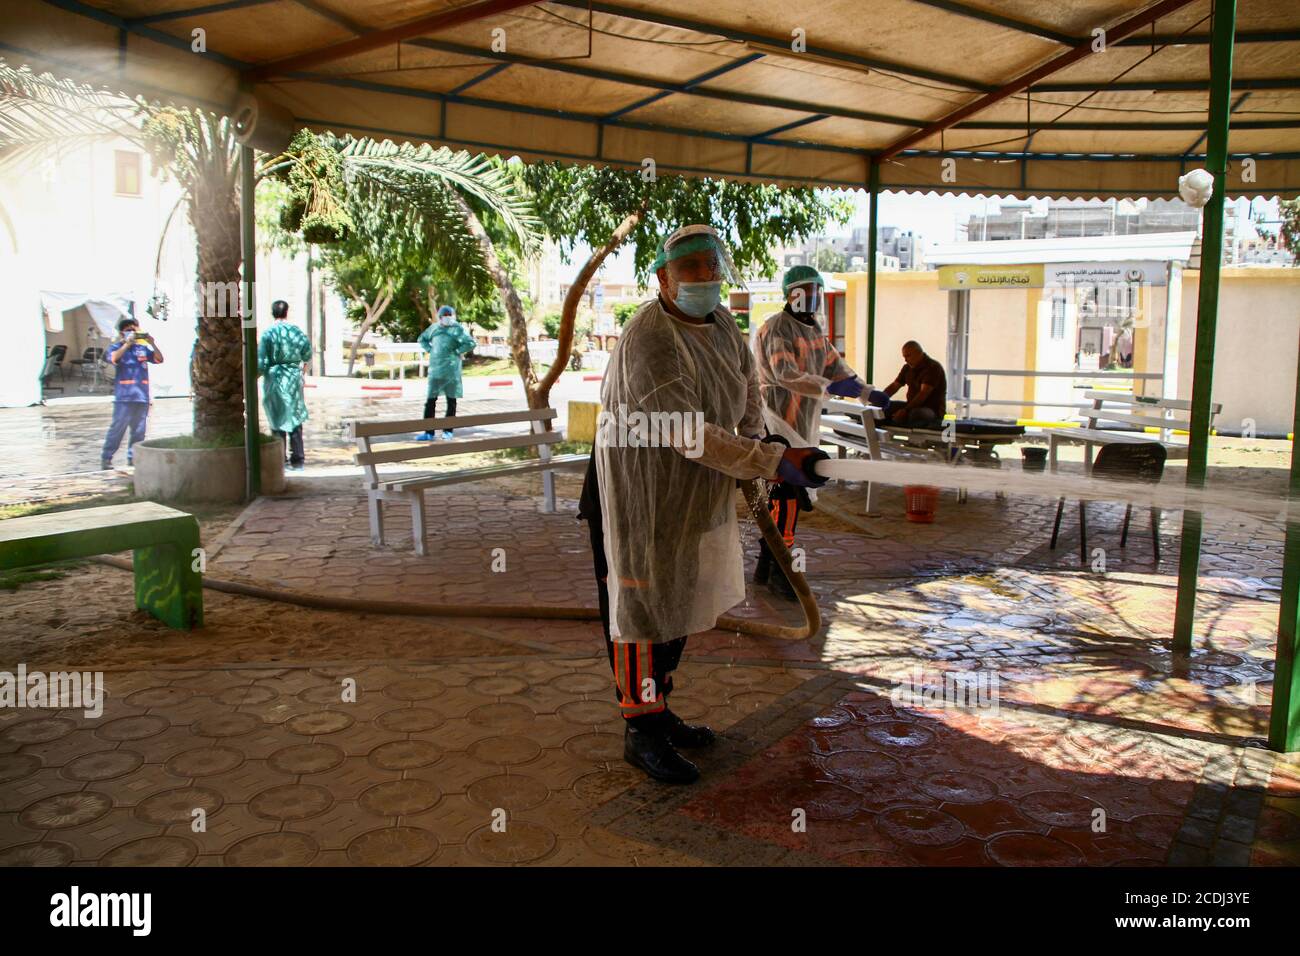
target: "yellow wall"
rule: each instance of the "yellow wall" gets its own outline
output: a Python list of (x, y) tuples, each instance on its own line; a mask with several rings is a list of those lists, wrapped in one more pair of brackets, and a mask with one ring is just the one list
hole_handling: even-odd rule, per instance
[[(1240, 430), (1244, 418), (1254, 418), (1257, 432), (1290, 432), (1292, 423), (1300, 322), (1300, 268), (1225, 268), (1222, 275), (1213, 396), (1225, 408), (1216, 423), (1227, 430)], [(879, 272), (875, 370), (865, 369), (866, 273), (837, 274), (846, 284), (846, 360), (875, 385), (889, 384), (901, 365), (901, 343), (914, 338), (946, 367), (948, 293), (938, 289), (937, 272)], [(1050, 326), (1050, 303), (1039, 289), (978, 290), (971, 293), (969, 367), (1038, 369), (1039, 357), (1054, 353), (1064, 361), (1062, 350), (1051, 351), (1045, 337)], [(1134, 366), (1137, 371), (1160, 373), (1164, 362), (1166, 288), (1144, 286), (1140, 299), (1145, 321), (1134, 330)], [(1172, 397), (1190, 399), (1199, 272), (1187, 269), (1182, 276), (1177, 385)], [(1023, 401), (1036, 394), (1041, 400), (1063, 394), (1059, 380), (1043, 379), (1030, 388), (1020, 378), (993, 378), (988, 396)], [(997, 406), (983, 413), (995, 417), (1037, 417), (1029, 407)], [(972, 379), (972, 398), (984, 396), (984, 377)], [(1145, 386), (1148, 394), (1159, 394), (1158, 382)], [(950, 396), (956, 395), (957, 383), (950, 383)]]
[(944, 362), (947, 351), (947, 293), (938, 290), (937, 272), (878, 272), (877, 326), (875, 340), (875, 370), (865, 368), (865, 356), (867, 284), (865, 273), (836, 274), (836, 278), (846, 281), (845, 329), (845, 358), (867, 381), (881, 387), (890, 384), (902, 365), (901, 348), (904, 342), (915, 338), (929, 354)]
[[(1038, 343), (1037, 328), (1037, 306), (1042, 289), (983, 289), (970, 291), (970, 327), (968, 349), (968, 368), (1008, 370), (1034, 367)], [(987, 383), (987, 397), (992, 400), (1022, 401), (1033, 396), (1032, 384), (1026, 390), (1025, 379), (1009, 376), (992, 376)], [(1031, 409), (1018, 405), (972, 406), (972, 416), (1006, 418), (1032, 417)], [(986, 394), (986, 376), (971, 376), (971, 399), (984, 399)], [(949, 396), (955, 396), (958, 390), (957, 383), (950, 381)], [(946, 343), (936, 356), (946, 364)], [(945, 299), (948, 293), (940, 293)]]
[[(1221, 276), (1212, 395), (1212, 400), (1224, 406), (1215, 426), (1230, 431), (1242, 430), (1244, 418), (1254, 418), (1256, 433), (1286, 433), (1292, 431), (1297, 362), (1297, 346), (1300, 341), (1300, 268), (1242, 268), (1222, 270)], [(1191, 398), (1200, 271), (1185, 271), (1182, 292), (1182, 332), (1179, 343), (1178, 398)]]

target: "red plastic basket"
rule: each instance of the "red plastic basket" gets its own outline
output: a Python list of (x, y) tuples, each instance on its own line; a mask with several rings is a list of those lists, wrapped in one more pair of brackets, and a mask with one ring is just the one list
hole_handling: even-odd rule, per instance
[(935, 519), (940, 492), (939, 488), (932, 486), (904, 486), (904, 490), (907, 520), (920, 523), (932, 523)]

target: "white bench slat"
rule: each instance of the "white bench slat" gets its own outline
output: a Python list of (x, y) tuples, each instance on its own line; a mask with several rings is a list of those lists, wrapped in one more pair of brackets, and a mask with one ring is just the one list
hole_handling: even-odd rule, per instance
[(563, 433), (551, 431), (523, 435), (463, 441), (445, 441), (421, 446), (358, 454), (354, 458), (356, 464), (370, 465), (418, 460), (555, 443), (563, 441)]
[(859, 402), (840, 399), (828, 399), (823, 407), (823, 413), (839, 414), (848, 415), (860, 419), (864, 413), (871, 413), (872, 417), (879, 419), (883, 417), (883, 410), (875, 406), (863, 404)]
[(828, 434), (831, 430), (842, 432), (846, 432), (852, 435), (860, 437), (866, 437), (866, 430), (863, 425), (852, 421), (833, 420), (829, 421), (823, 420), (822, 433), (824, 435)]
[(1084, 417), (1094, 424), (1098, 421), (1116, 422), (1156, 428), (1161, 430), (1168, 429), (1189, 430), (1190, 424), (1187, 420), (1179, 419), (1163, 419), (1152, 416), (1137, 415), (1127, 414), (1106, 409), (1094, 409), (1086, 413)]
[(1053, 429), (1049, 432), (1053, 440), (1060, 442), (1077, 441), (1081, 443), (1120, 443), (1141, 444), (1153, 442), (1176, 448), (1184, 446), (1169, 442), (1164, 442), (1154, 437), (1143, 433), (1123, 432), (1091, 428), (1071, 428), (1067, 429)]
[[(1089, 390), (1082, 394), (1094, 402), (1109, 402), (1115, 405), (1130, 405), (1143, 410), (1150, 408), (1169, 408), (1176, 411), (1192, 411), (1192, 403), (1185, 398), (1157, 398), (1152, 395), (1136, 395), (1126, 392), (1093, 392)], [(1210, 406), (1210, 415), (1218, 415), (1223, 409), (1222, 403), (1212, 402)]]
[(492, 477), (533, 472), (553, 468), (573, 468), (579, 466), (585, 467), (589, 459), (588, 455), (576, 454), (554, 457), (548, 461), (537, 460), (501, 465), (488, 466), (444, 474), (428, 474), (379, 482), (379, 487), (387, 491), (411, 491), (416, 489), (468, 482)]
[(1170, 399), (1154, 396), (1138, 396), (1132, 393), (1103, 391), (1097, 390), (1085, 390), (1084, 397), (1090, 400), (1134, 405), (1139, 404), (1151, 407), (1178, 409), (1190, 408), (1190, 402), (1176, 399)]
[(349, 437), (354, 439), (362, 437), (396, 436), (415, 431), (428, 431), (470, 427), (495, 424), (520, 423), (555, 419), (559, 416), (553, 408), (546, 408), (453, 417), (426, 419), (379, 419), (350, 422)]
[[(1127, 404), (1143, 409), (1151, 409), (1155, 408), (1188, 411), (1192, 409), (1192, 402), (1188, 400), (1173, 399), (1150, 396), (1137, 396), (1131, 393), (1116, 393), (1092, 390), (1086, 390), (1083, 395), (1088, 399), (1105, 403)], [(1211, 403), (1211, 415), (1217, 415), (1222, 409), (1221, 403)]]
[(843, 447), (870, 452), (870, 447), (866, 440), (851, 436), (846, 436), (824, 433), (820, 436), (820, 442), (824, 444), (832, 444)]

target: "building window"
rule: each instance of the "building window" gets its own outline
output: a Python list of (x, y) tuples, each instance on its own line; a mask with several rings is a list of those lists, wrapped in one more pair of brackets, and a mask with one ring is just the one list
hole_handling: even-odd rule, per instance
[(141, 196), (141, 154), (136, 152), (117, 150), (115, 154), (115, 191), (118, 196)]
[(1066, 315), (1066, 299), (1061, 296), (1055, 296), (1052, 301), (1051, 325), (1050, 336), (1053, 340), (1061, 340), (1065, 339)]

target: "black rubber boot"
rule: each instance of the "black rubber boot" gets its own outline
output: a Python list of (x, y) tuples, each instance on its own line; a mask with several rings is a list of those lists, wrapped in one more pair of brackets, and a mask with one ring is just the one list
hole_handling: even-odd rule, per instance
[(667, 710), (664, 715), (668, 741), (674, 748), (695, 749), (712, 746), (716, 740), (716, 735), (709, 727), (702, 725), (691, 725), (686, 723), (679, 717)]
[(797, 601), (798, 597), (796, 591), (780, 566), (774, 562), (771, 576), (768, 585), (770, 590), (779, 597), (792, 601)]
[(768, 582), (773, 561), (770, 551), (764, 546), (760, 548), (760, 553), (755, 568), (753, 580), (756, 585), (761, 585), (769, 583)]
[(695, 765), (677, 752), (669, 741), (667, 735), (635, 730), (629, 723), (625, 730), (625, 743), (624, 758), (629, 764), (642, 770), (657, 781), (673, 784), (689, 784), (699, 780), (699, 770)]

